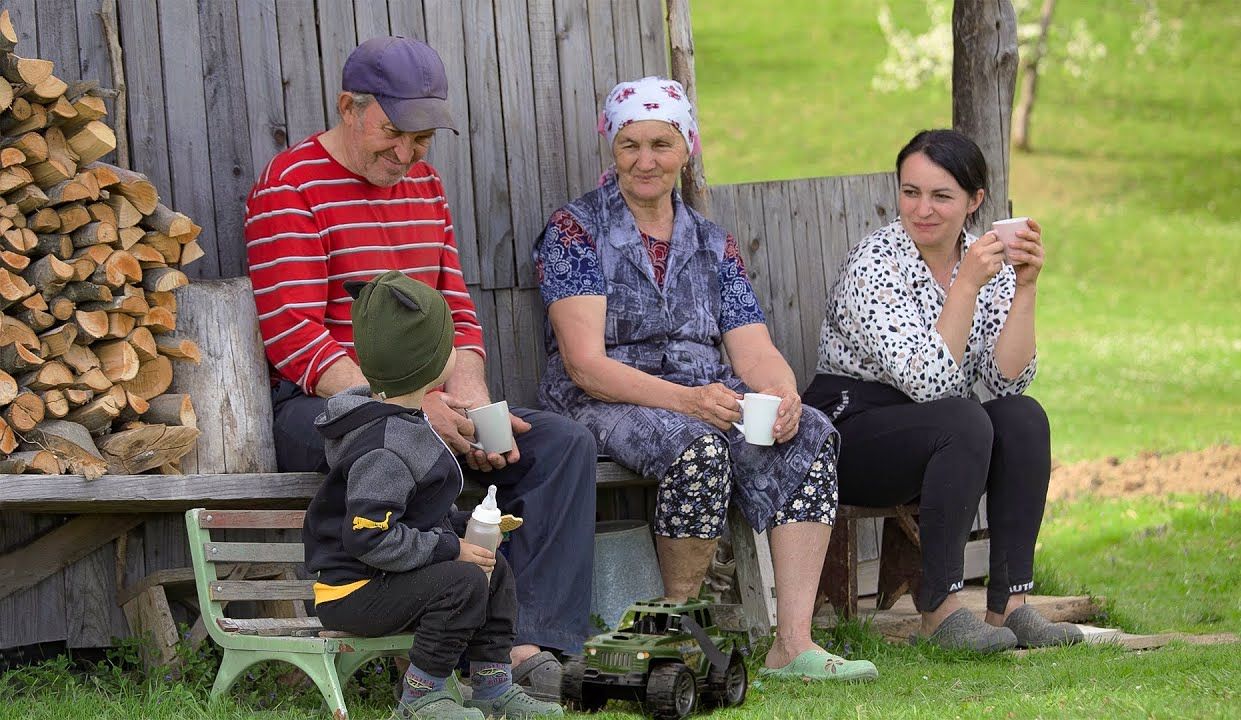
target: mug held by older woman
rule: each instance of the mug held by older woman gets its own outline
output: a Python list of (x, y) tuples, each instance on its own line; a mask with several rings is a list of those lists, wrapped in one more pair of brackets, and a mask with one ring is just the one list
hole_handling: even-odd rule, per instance
[[(1074, 626), (1050, 624), (1023, 601), (1033, 584), (1033, 556), (1050, 474), (1050, 436), (1046, 415), (1036, 401), (1022, 394), (1033, 380), (1036, 367), (1034, 338), (1035, 288), (1044, 257), (1039, 224), (1030, 219), (1006, 250), (993, 231), (977, 238), (963, 228), (985, 198), (986, 160), (970, 138), (949, 129), (920, 132), (897, 156), (900, 218), (868, 236), (850, 252), (843, 270), (829, 296), (820, 347), (818, 373), (805, 394), (808, 402), (828, 413), (842, 433), (841, 497), (847, 503), (872, 507), (919, 501), (923, 577), (914, 603), (922, 613), (922, 634), (939, 645), (986, 651), (1073, 641), (1082, 637)], [(955, 594), (962, 586), (963, 553), (982, 493), (987, 492), (991, 550), (986, 625), (961, 606)], [(996, 398), (980, 403), (972, 390), (980, 380)]]
[[(698, 144), (693, 111), (678, 83), (656, 77), (618, 85), (608, 96), (599, 127), (611, 143), (615, 166), (598, 187), (553, 214), (534, 253), (543, 299), (548, 308), (547, 341), (549, 356), (539, 394), (546, 407), (576, 419), (595, 433), (603, 453), (648, 477), (659, 478), (655, 529), (666, 596), (676, 601), (697, 593), (715, 548), (731, 498), (754, 529), (771, 529), (777, 588), (778, 640), (767, 660), (773, 671), (819, 678), (870, 678), (877, 674), (865, 660), (847, 663), (815, 646), (809, 634), (815, 587), (836, 507), (836, 432), (823, 413), (802, 406), (791, 368), (773, 345), (733, 236), (684, 205), (674, 188), (679, 173)], [(751, 390), (779, 397), (771, 447), (751, 444), (731, 424), (741, 420), (738, 400)]]

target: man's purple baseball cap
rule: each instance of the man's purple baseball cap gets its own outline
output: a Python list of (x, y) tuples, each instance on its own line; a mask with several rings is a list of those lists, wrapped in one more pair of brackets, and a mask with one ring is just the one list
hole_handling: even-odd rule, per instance
[(405, 132), (416, 132), (443, 127), (457, 133), (447, 99), (448, 83), (443, 63), (436, 51), (424, 42), (397, 36), (373, 38), (359, 45), (347, 58), (342, 71), (342, 89), (347, 92), (369, 93), (375, 96), (379, 104), (395, 127)]

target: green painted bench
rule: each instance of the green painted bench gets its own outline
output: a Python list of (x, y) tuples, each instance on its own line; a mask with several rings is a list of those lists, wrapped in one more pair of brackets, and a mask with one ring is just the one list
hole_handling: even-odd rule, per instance
[[(403, 656), (414, 641), (411, 634), (374, 638), (358, 637), (324, 629), (316, 617), (264, 617), (271, 603), (300, 603), (313, 597), (313, 581), (297, 579), (247, 580), (246, 566), (283, 564), (291, 568), (301, 566), (305, 557), (302, 543), (262, 541), (258, 542), (217, 541), (212, 538), (212, 530), (237, 529), (301, 529), (305, 511), (271, 510), (215, 510), (196, 508), (184, 513), (199, 601), (208, 634), (225, 652), (211, 692), (212, 700), (222, 697), (249, 666), (272, 659), (288, 662), (302, 670), (317, 686), (332, 712), (334, 720), (347, 720), (348, 714), (343, 695), (343, 686), (364, 663), (383, 656)], [(259, 618), (231, 618), (226, 613), (227, 603), (234, 601), (255, 601)], [(221, 577), (217, 569), (227, 564), (228, 574)]]

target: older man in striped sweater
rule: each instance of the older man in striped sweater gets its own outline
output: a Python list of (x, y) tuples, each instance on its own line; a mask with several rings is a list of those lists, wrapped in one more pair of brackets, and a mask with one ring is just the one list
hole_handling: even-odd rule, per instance
[(517, 580), (519, 614), (513, 658), (515, 678), (545, 698), (558, 691), (559, 666), (545, 648), (577, 652), (588, 631), (595, 495), (594, 488), (595, 441), (581, 425), (551, 413), (516, 408), (511, 420), (518, 445), (507, 454), (485, 453), (470, 446), (474, 427), (462, 411), (491, 402), (485, 380), (482, 329), (462, 275), (450, 210), (437, 171), (424, 161), (437, 128), (455, 129), (447, 101), (447, 81), (440, 58), (427, 44), (403, 38), (377, 38), (362, 44), (346, 61), (337, 106), (341, 120), (328, 131), (311, 136), (276, 156), (257, 180), (247, 200), (246, 238), (249, 267), (263, 338), (272, 373), (276, 450), (281, 471), (326, 470), (322, 438), (312, 425), (330, 395), (365, 382), (354, 356), (346, 280), (367, 280), (394, 268), (441, 291), (451, 308), (459, 361), (441, 392), (428, 394), (423, 411), (445, 442), (483, 482), (498, 484), (504, 510), (526, 518), (526, 525), (511, 540), (508, 556)]

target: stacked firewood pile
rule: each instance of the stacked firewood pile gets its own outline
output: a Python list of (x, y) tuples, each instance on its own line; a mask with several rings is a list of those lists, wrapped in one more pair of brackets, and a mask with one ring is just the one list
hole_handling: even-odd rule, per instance
[(91, 83), (68, 84), (55, 76), (52, 62), (14, 54), (17, 37), (7, 11), (0, 12), (0, 429), (0, 473), (130, 474), (152, 469), (175, 473), (177, 460), (192, 448), (198, 432), (189, 396), (166, 393), (172, 381), (174, 360), (199, 361), (199, 350), (191, 340), (175, 338), (177, 303), (174, 291), (188, 282), (180, 268), (204, 255), (196, 240), (202, 227), (160, 203), (157, 189), (143, 175), (98, 161), (116, 148), (115, 132), (104, 122), (105, 106), (101, 91)]

